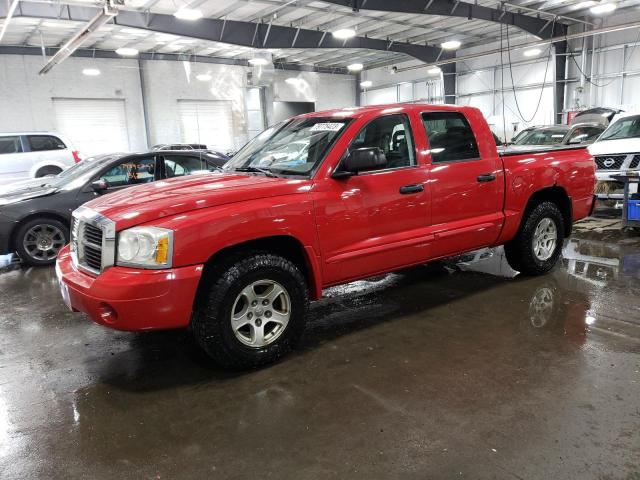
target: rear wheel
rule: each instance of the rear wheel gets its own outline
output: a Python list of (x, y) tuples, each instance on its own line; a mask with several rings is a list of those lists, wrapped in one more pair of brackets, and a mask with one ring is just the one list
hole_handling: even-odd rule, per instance
[(562, 214), (554, 202), (542, 202), (530, 211), (524, 219), (515, 238), (504, 247), (507, 260), (512, 268), (527, 275), (539, 275), (550, 271), (556, 263), (561, 253), (563, 240), (564, 226)]
[(25, 264), (33, 266), (43, 266), (53, 264), (59, 252), (69, 241), (69, 230), (63, 223), (57, 220), (49, 218), (37, 218), (26, 222), (19, 226), (14, 239), (15, 249), (22, 260)]
[(54, 166), (46, 166), (41, 168), (36, 172), (35, 176), (36, 178), (40, 178), (48, 176), (53, 176), (57, 175), (62, 172), (62, 169), (58, 167)]
[(191, 325), (191, 329), (196, 340), (203, 350), (220, 365), (229, 368), (249, 368), (273, 362), (291, 350), (304, 330), (308, 299), (306, 283), (302, 274), (295, 264), (282, 257), (265, 253), (254, 253), (228, 262), (215, 274), (203, 279), (205, 283), (200, 291), (201, 299), (195, 310)]

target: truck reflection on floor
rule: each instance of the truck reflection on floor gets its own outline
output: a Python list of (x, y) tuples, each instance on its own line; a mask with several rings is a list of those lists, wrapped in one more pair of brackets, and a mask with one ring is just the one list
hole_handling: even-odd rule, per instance
[[(590, 339), (612, 335), (637, 342), (640, 338), (640, 304), (630, 305), (628, 299), (615, 300), (621, 293), (620, 284), (624, 284), (623, 292), (635, 289), (640, 293), (640, 287), (632, 279), (640, 279), (640, 252), (636, 240), (632, 238), (620, 241), (612, 240), (596, 240), (572, 238), (565, 242), (561, 262), (550, 274), (537, 279), (521, 277), (506, 262), (502, 248), (480, 250), (445, 262), (446, 268), (483, 273), (515, 279), (527, 286), (530, 293), (527, 312), (522, 312), (530, 327), (538, 329), (561, 328), (566, 336), (582, 344), (589, 335)], [(517, 305), (510, 307), (517, 309)]]

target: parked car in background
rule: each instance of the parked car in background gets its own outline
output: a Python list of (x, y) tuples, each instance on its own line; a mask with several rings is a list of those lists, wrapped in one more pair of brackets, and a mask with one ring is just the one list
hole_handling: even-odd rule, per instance
[(585, 123), (575, 123), (571, 125), (569, 130), (566, 134), (561, 143), (563, 145), (588, 145), (596, 141), (599, 136), (603, 133), (607, 126), (599, 123), (587, 122)]
[[(220, 171), (206, 176), (169, 180), (159, 185), (140, 186), (104, 199), (96, 199), (75, 211), (71, 243), (60, 252), (56, 267), (63, 297), (69, 308), (86, 313), (96, 322), (114, 329), (137, 331), (189, 327), (201, 347), (220, 364), (233, 368), (258, 366), (278, 359), (292, 348), (305, 329), (308, 299), (319, 299), (325, 288), (486, 247), (504, 245), (508, 264), (522, 273), (534, 275), (550, 271), (560, 256), (564, 239), (570, 235), (573, 222), (587, 216), (593, 207), (594, 162), (585, 147), (548, 148), (541, 152), (499, 153), (489, 126), (477, 108), (442, 105), (397, 104), (303, 114), (273, 127), (254, 138)], [(306, 145), (302, 148), (287, 149), (291, 144)]]
[(567, 125), (553, 125), (551, 126), (545, 126), (529, 128), (517, 135), (511, 143), (509, 147), (518, 146), (516, 147), (547, 146), (561, 144), (566, 135), (571, 128)]
[(56, 175), (82, 159), (69, 140), (57, 133), (41, 132), (21, 132), (19, 133), (0, 133), (0, 186), (29, 178), (39, 178), (51, 175)]
[(174, 151), (183, 150), (207, 150), (207, 146), (204, 144), (195, 144), (182, 143), (178, 144), (161, 144), (155, 145), (150, 149), (155, 150), (170, 150)]
[(194, 150), (205, 151), (217, 155), (221, 157), (226, 157), (227, 161), (231, 156), (228, 152), (226, 153), (216, 150), (210, 149), (204, 144), (188, 144), (161, 144), (153, 146), (152, 150), (158, 151), (173, 150), (171, 151), (188, 150)]
[[(596, 189), (599, 198), (606, 199), (623, 199), (623, 185), (613, 179), (611, 175), (618, 175), (633, 172), (640, 175), (640, 114), (627, 113), (619, 115), (598, 139), (595, 143), (589, 146), (590, 153), (594, 156), (597, 167), (596, 175), (598, 182)], [(632, 193), (636, 193), (637, 184), (631, 184)]]
[(72, 211), (89, 200), (136, 185), (150, 183), (158, 180), (212, 171), (224, 165), (226, 160), (210, 153), (195, 151), (168, 151), (133, 154), (117, 154), (103, 155), (87, 159), (64, 171), (57, 176), (33, 180), (14, 189), (9, 189), (0, 194), (0, 255), (17, 252), (24, 263), (30, 265), (45, 265), (52, 264), (61, 248), (68, 243)]

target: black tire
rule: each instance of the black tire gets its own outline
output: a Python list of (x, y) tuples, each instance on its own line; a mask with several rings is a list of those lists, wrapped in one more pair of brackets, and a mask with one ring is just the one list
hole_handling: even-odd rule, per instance
[[(24, 223), (19, 226), (13, 239), (14, 247), (24, 264), (32, 266), (46, 266), (54, 264), (59, 250), (65, 245), (69, 243), (70, 234), (67, 226), (60, 221), (52, 218), (43, 217), (32, 219)], [(33, 238), (33, 230), (41, 227), (43, 232), (51, 238), (51, 249), (44, 250), (37, 247), (31, 248), (26, 241)]]
[[(564, 235), (564, 223), (562, 214), (556, 204), (552, 202), (546, 201), (537, 205), (527, 213), (515, 238), (504, 246), (507, 261), (512, 268), (526, 275), (540, 275), (548, 272), (554, 267), (561, 253)], [(549, 258), (542, 260), (536, 256), (533, 245), (535, 229), (541, 221), (546, 218), (554, 222), (557, 234), (557, 239), (552, 253)]]
[[(192, 333), (200, 347), (220, 366), (231, 369), (243, 369), (255, 367), (274, 362), (292, 349), (304, 331), (308, 304), (308, 293), (305, 278), (295, 264), (284, 258), (273, 254), (254, 252), (230, 259), (203, 278), (190, 327)], [(244, 288), (263, 280), (277, 282), (286, 292), (290, 300), (290, 311), (288, 323), (280, 335), (267, 345), (259, 347), (247, 346), (238, 339), (231, 325), (232, 311)], [(266, 332), (268, 319), (263, 327)], [(255, 326), (248, 326), (252, 331)]]
[(36, 172), (35, 177), (36, 178), (40, 178), (51, 175), (57, 175), (62, 172), (62, 169), (56, 166), (46, 166), (41, 168)]

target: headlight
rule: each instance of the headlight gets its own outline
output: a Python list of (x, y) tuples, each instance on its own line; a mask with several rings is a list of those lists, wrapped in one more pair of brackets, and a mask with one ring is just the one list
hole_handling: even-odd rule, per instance
[(156, 227), (134, 227), (129, 229), (119, 232), (118, 237), (117, 260), (118, 265), (156, 269), (165, 268), (172, 267), (173, 240), (173, 231), (168, 229)]

